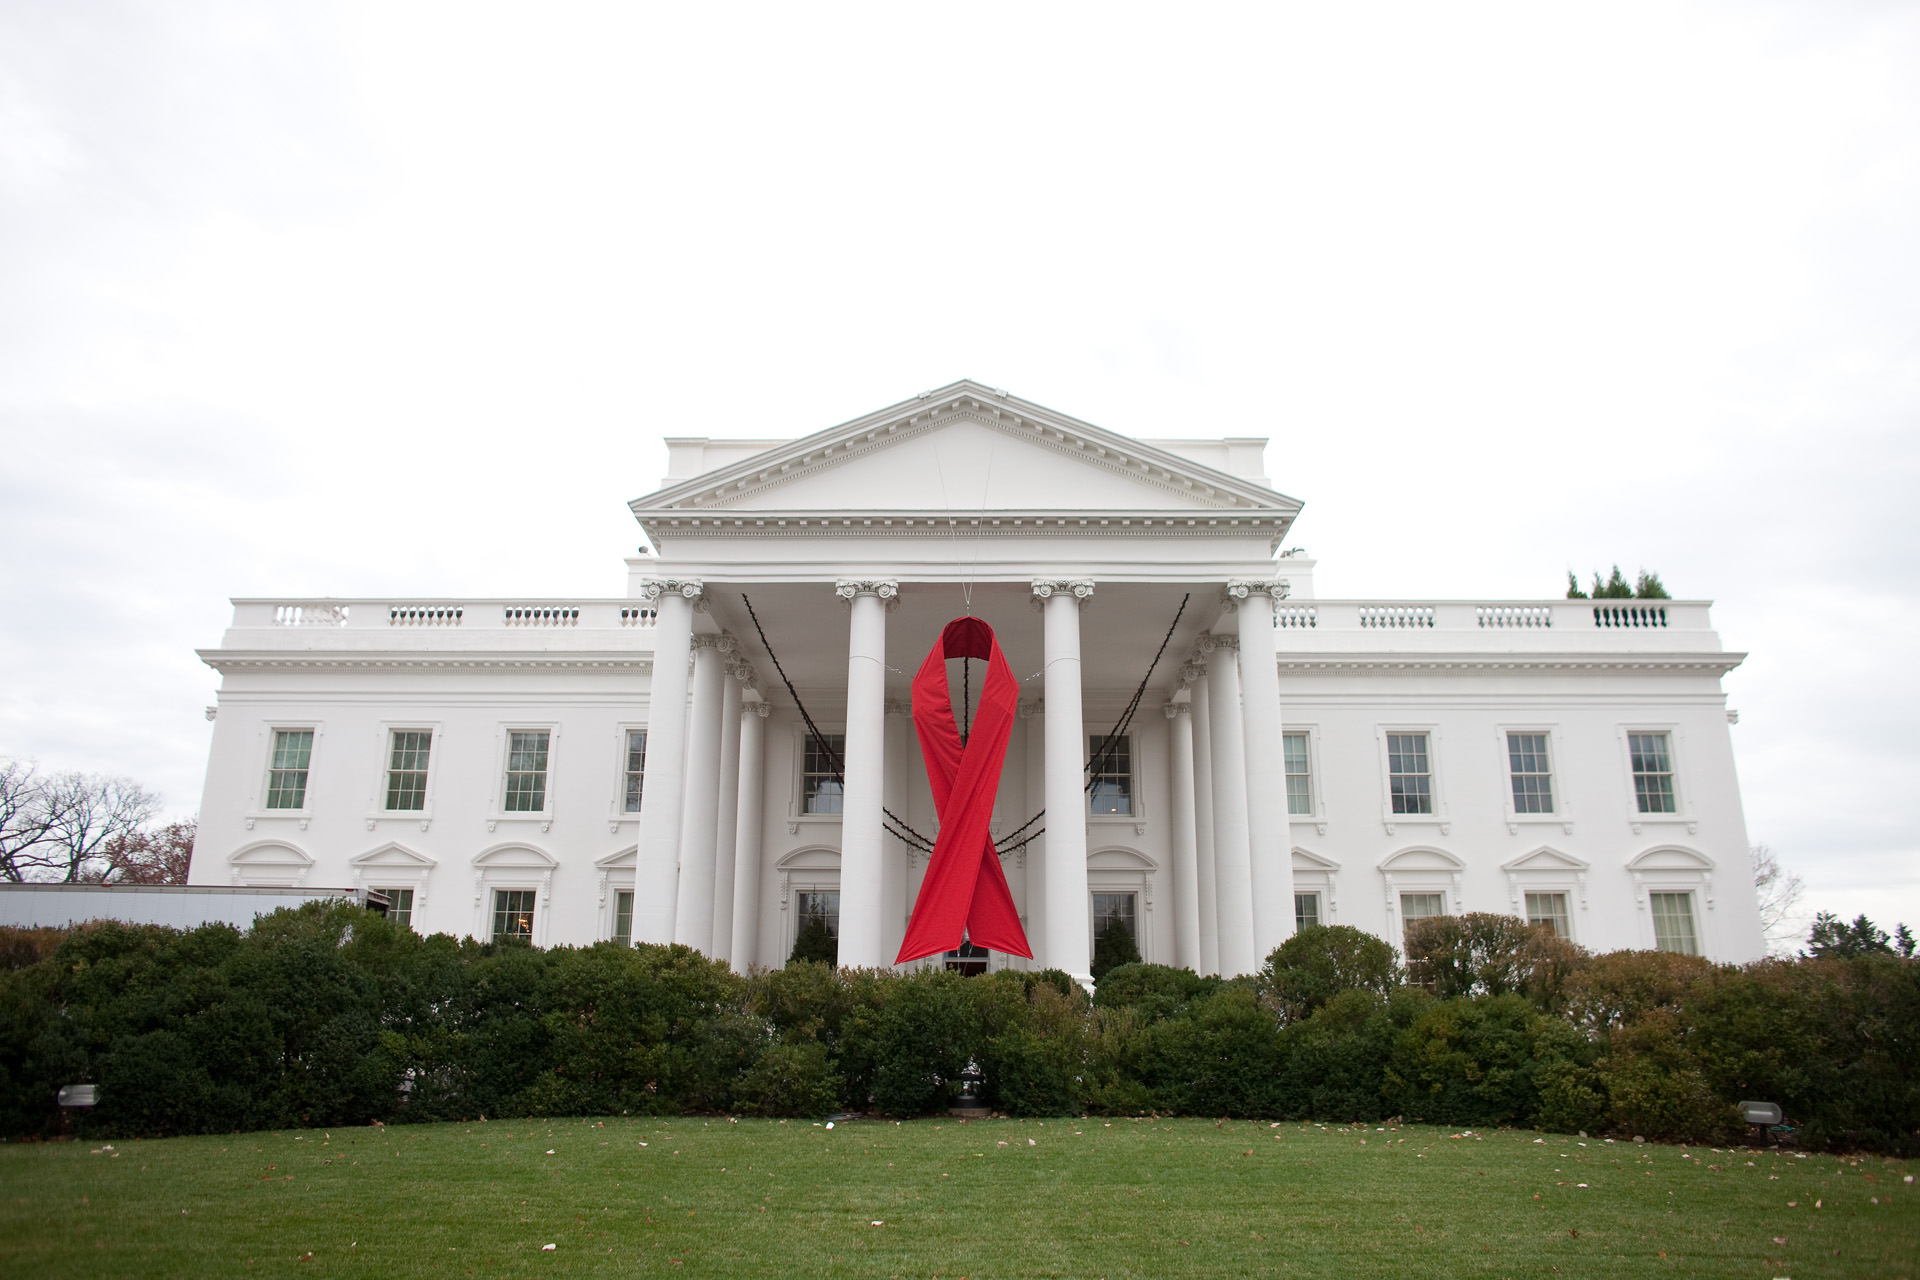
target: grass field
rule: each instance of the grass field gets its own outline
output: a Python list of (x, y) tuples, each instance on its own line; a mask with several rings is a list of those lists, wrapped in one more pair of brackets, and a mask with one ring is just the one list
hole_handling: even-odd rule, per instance
[(1444, 1276), (1905, 1277), (1920, 1273), (1920, 1193), (1906, 1162), (1611, 1143), (1513, 1131), (1465, 1134), (1424, 1126), (1390, 1128), (1196, 1121), (845, 1121), (830, 1130), (808, 1122), (617, 1119), (502, 1122), (255, 1134), (157, 1141), (0, 1146), (0, 1274), (34, 1277), (296, 1275), (483, 1277), (537, 1275), (932, 1277)]

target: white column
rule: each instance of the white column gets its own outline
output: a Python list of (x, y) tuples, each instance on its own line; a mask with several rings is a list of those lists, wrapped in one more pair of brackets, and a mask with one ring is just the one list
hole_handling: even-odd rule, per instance
[(694, 611), (704, 607), (704, 585), (699, 580), (647, 579), (641, 585), (642, 598), (654, 602), (657, 609), (650, 689), (643, 803), (638, 825), (633, 933), (635, 943), (667, 944), (673, 940), (677, 897), (686, 756), (686, 724), (689, 677), (687, 666)]
[(850, 604), (849, 653), (841, 847), (839, 964), (853, 969), (888, 965), (893, 957), (884, 953), (882, 876), (885, 838), (883, 824), (885, 740), (886, 615), (899, 590), (897, 582), (841, 580), (835, 591)]
[(1044, 612), (1045, 781), (1047, 841), (1045, 934), (1048, 966), (1064, 970), (1078, 982), (1092, 985), (1087, 860), (1087, 803), (1084, 784), (1087, 743), (1083, 725), (1080, 610), (1093, 591), (1092, 581), (1034, 581), (1032, 589)]
[(698, 635), (693, 638), (694, 668), (687, 734), (685, 804), (682, 823), (680, 869), (673, 941), (712, 955), (721, 751), (721, 708), (726, 680), (722, 647), (731, 641), (716, 635)]
[(731, 962), (734, 948), (732, 930), (739, 773), (739, 743), (742, 691), (731, 664), (724, 682), (720, 717), (719, 788), (716, 810), (715, 869), (711, 955), (716, 959)]
[(739, 729), (739, 769), (734, 851), (735, 872), (732, 923), (733, 950), (732, 962), (736, 970), (743, 972), (758, 961), (759, 908), (764, 892), (761, 867), (764, 790), (765, 723), (770, 707), (764, 700), (742, 705)]
[[(881, 886), (882, 954), (890, 960), (898, 954), (904, 938), (908, 908), (907, 886), (910, 848), (892, 836), (883, 836)], [(887, 808), (904, 818), (907, 814), (908, 776), (913, 764), (914, 735), (909, 704), (889, 701), (886, 705), (884, 728), (886, 765), (883, 791)]]
[(1247, 776), (1255, 954), (1261, 962), (1292, 933), (1292, 862), (1273, 607), (1275, 599), (1285, 597), (1287, 584), (1277, 581), (1256, 582), (1236, 581), (1228, 584), (1229, 597), (1238, 601), (1244, 739)]
[(1218, 937), (1218, 904), (1213, 812), (1213, 782), (1209, 685), (1204, 662), (1183, 667), (1182, 679), (1190, 683), (1194, 741), (1196, 820), (1196, 849), (1200, 952), (1200, 974), (1217, 975), (1220, 971)]
[(1253, 973), (1261, 961), (1255, 954), (1244, 737), (1237, 657), (1238, 641), (1229, 635), (1203, 636), (1203, 644), (1211, 649), (1208, 660), (1214, 806), (1213, 818), (1220, 963), (1221, 975), (1231, 977)]
[(1169, 752), (1170, 840), (1173, 869), (1173, 912), (1175, 931), (1175, 966), (1200, 971), (1198, 875), (1193, 727), (1190, 702), (1168, 702), (1162, 710), (1170, 722), (1170, 748)]

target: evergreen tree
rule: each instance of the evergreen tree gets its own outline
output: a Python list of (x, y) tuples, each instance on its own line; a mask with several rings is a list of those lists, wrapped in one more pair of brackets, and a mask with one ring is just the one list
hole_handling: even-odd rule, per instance
[(1567, 575), (1567, 584), (1566, 599), (1585, 599), (1589, 598), (1587, 593), (1580, 588), (1576, 575), (1569, 569)]
[(1639, 574), (1635, 589), (1635, 597), (1646, 599), (1667, 599), (1671, 597), (1657, 574), (1642, 569)]
[(1611, 576), (1603, 581), (1597, 570), (1593, 580), (1592, 599), (1617, 599), (1632, 598), (1633, 590), (1617, 564), (1613, 566)]
[(1141, 957), (1130, 929), (1120, 919), (1112, 919), (1097, 937), (1091, 967), (1091, 975), (1097, 983), (1108, 972), (1123, 965), (1141, 963)]
[(806, 921), (798, 934), (787, 964), (811, 961), (837, 966), (837, 940), (829, 930), (824, 912), (816, 907), (809, 911)]
[[(1888, 935), (1862, 913), (1850, 924), (1841, 921), (1831, 912), (1820, 912), (1816, 916), (1809, 935), (1808, 956), (1815, 958), (1851, 958), (1872, 954), (1896, 954)], [(1903, 951), (1912, 947), (1912, 936), (1904, 924), (1898, 930)]]

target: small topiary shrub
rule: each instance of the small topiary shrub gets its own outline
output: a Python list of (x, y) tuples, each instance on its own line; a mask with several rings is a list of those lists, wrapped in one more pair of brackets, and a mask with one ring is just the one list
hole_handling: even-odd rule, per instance
[(1097, 984), (1112, 970), (1124, 965), (1140, 964), (1141, 957), (1131, 930), (1121, 920), (1115, 919), (1110, 921), (1097, 937), (1090, 969), (1091, 975)]
[(1280, 1015), (1289, 1022), (1305, 1018), (1343, 991), (1365, 991), (1383, 999), (1401, 982), (1401, 972), (1395, 952), (1386, 941), (1347, 925), (1305, 927), (1273, 951), (1259, 976), (1259, 986)]

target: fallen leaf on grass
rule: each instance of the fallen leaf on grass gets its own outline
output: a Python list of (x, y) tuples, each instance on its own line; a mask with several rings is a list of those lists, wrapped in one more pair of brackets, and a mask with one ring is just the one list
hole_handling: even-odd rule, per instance
[(555, 1251), (558, 1246), (554, 1243), (548, 1243), (542, 1246), (542, 1251)]
[(1774, 1237), (1771, 1241), (1777, 1245), (1783, 1245), (1787, 1243), (1787, 1239), (1784, 1237)]

